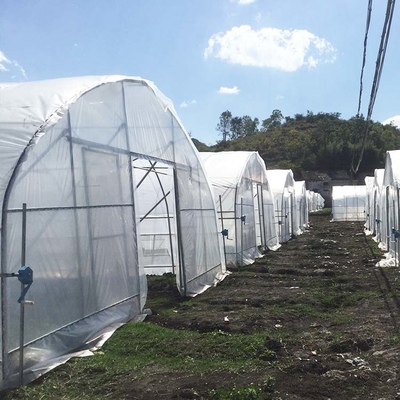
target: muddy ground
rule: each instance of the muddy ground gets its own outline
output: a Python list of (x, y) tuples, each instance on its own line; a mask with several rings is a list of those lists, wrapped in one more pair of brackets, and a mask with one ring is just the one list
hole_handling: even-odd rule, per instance
[[(400, 399), (399, 363), (400, 359), (400, 332), (399, 273), (397, 268), (380, 269), (374, 266), (382, 256), (375, 243), (364, 235), (362, 223), (341, 222), (331, 223), (329, 215), (312, 215), (309, 231), (281, 247), (277, 252), (270, 252), (254, 264), (232, 272), (222, 283), (190, 301), (180, 299), (174, 286), (150, 280), (148, 305), (154, 314), (147, 318), (149, 322), (171, 328), (228, 334), (259, 332), (265, 334), (265, 353), (258, 356), (266, 359), (265, 367), (259, 370), (240, 373), (190, 374), (181, 373), (169, 375), (153, 373), (136, 388), (137, 398), (157, 398), (157, 393), (163, 393), (163, 398), (206, 398), (211, 387), (258, 384), (268, 378), (272, 385), (263, 396), (269, 399), (388, 399)], [(141, 385), (144, 391), (140, 397)]]

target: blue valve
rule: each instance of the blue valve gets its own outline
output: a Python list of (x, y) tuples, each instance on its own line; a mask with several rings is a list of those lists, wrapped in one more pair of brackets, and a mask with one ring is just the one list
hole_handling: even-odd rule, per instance
[(400, 231), (395, 229), (396, 228), (392, 228), (392, 234), (393, 234), (395, 239), (398, 239), (400, 236)]
[(221, 232), (222, 236), (227, 237), (228, 237), (228, 229), (223, 229)]
[(246, 217), (247, 216), (243, 215), (240, 217), (241, 221), (245, 223), (246, 221)]
[(282, 221), (280, 220), (278, 220), (278, 225), (282, 225)]
[(25, 300), (25, 296), (33, 282), (33, 273), (32, 269), (28, 266), (24, 266), (22, 267), (21, 267), (16, 275), (18, 279), (25, 287), (24, 287), (18, 300), (18, 304)]

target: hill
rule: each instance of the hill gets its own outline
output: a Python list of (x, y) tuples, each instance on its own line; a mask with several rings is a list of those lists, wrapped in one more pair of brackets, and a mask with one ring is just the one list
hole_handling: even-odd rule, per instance
[[(260, 128), (258, 119), (247, 116), (241, 117), (233, 117), (229, 111), (222, 112), (217, 128), (223, 139), (206, 151), (258, 151), (266, 163), (267, 168), (291, 168), (296, 174), (302, 170), (352, 170), (353, 158), (355, 165), (360, 153), (362, 138), (365, 131), (366, 122), (363, 116), (353, 117), (347, 120), (340, 117), (340, 113), (328, 113), (320, 112), (316, 114), (308, 111), (306, 115), (296, 114), (292, 117), (283, 117), (279, 110), (274, 110), (270, 117), (262, 121)], [(400, 130), (394, 126), (371, 121), (363, 159), (358, 172), (369, 172), (377, 168), (384, 168), (386, 150), (400, 149)]]

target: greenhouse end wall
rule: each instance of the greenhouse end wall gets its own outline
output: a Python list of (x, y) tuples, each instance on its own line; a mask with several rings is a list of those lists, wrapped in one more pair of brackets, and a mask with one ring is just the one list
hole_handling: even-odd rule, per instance
[(53, 365), (59, 357), (90, 343), (99, 335), (140, 315), (146, 300), (147, 286), (143, 266), (140, 230), (140, 212), (136, 195), (136, 184), (132, 168), (134, 161), (140, 159), (167, 164), (173, 168), (179, 242), (179, 270), (177, 284), (182, 294), (195, 295), (224, 277), (225, 268), (219, 244), (215, 209), (211, 191), (191, 140), (183, 129), (169, 100), (164, 97), (153, 84), (140, 78), (118, 77), (85, 77), (22, 84), (1, 89), (2, 99), (13, 106), (4, 108), (13, 112), (0, 112), (0, 153), (3, 161), (0, 166), (0, 196), (2, 203), (1, 239), (2, 295), (2, 349), (3, 389), (15, 384), (19, 371), (19, 281), (3, 276), (18, 271), (21, 261), (23, 203), (27, 203), (26, 222), (26, 263), (34, 270), (34, 281), (26, 297), (36, 303), (26, 308), (24, 347), (24, 382)]

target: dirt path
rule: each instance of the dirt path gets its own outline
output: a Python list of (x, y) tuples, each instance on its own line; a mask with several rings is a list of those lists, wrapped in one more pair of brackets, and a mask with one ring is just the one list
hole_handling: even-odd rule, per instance
[[(275, 253), (270, 252), (255, 264), (233, 272), (223, 283), (192, 300), (181, 301), (171, 284), (168, 288), (158, 280), (150, 281), (148, 306), (154, 311), (147, 321), (170, 328), (234, 335), (238, 333), (262, 333), (265, 337), (263, 353), (257, 356), (266, 361), (263, 369), (237, 374), (221, 373), (175, 377), (174, 383), (166, 376), (158, 376), (159, 382), (152, 382), (155, 391), (158, 386), (169, 387), (170, 398), (205, 398), (210, 388), (223, 384), (229, 387), (265, 381), (266, 376), (273, 383), (263, 398), (274, 399), (387, 399), (400, 399), (399, 363), (400, 347), (400, 333), (399, 272), (396, 268), (379, 269), (374, 266), (380, 255), (375, 244), (364, 236), (362, 223), (329, 223), (329, 216), (312, 215), (309, 231), (285, 245)], [(149, 383), (144, 380), (143, 386)]]

